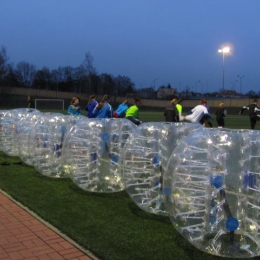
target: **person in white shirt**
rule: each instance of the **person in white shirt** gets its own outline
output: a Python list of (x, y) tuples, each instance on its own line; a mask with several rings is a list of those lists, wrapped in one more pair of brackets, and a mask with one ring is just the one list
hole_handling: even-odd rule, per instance
[(203, 99), (200, 105), (198, 105), (191, 110), (191, 114), (184, 116), (183, 115), (180, 119), (180, 121), (189, 121), (193, 123), (199, 123), (203, 125), (205, 125), (206, 121), (205, 119), (210, 116), (207, 108), (207, 104), (206, 100)]

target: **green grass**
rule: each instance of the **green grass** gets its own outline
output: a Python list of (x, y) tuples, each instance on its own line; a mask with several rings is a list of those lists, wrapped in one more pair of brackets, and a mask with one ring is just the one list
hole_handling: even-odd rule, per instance
[[(24, 164), (20, 165), (13, 164), (13, 162), (21, 161), (19, 157), (9, 157), (0, 151), (0, 163), (5, 161), (10, 162), (10, 166), (4, 166), (0, 165), (0, 188), (33, 211), (84, 247), (103, 260), (140, 260), (156, 260), (161, 259), (165, 260), (180, 259), (194, 260), (197, 259), (207, 260), (216, 259), (225, 259), (201, 252), (190, 244), (175, 230), (168, 217), (154, 215), (143, 211), (137, 207), (125, 191), (111, 194), (103, 194), (87, 192), (80, 189), (69, 179), (55, 179), (43, 176), (33, 167)], [(234, 128), (248, 128), (249, 124), (249, 120), (247, 116), (230, 116), (226, 116), (226, 121), (227, 127)], [(163, 121), (164, 119), (161, 112), (144, 112), (139, 115), (143, 121)]]

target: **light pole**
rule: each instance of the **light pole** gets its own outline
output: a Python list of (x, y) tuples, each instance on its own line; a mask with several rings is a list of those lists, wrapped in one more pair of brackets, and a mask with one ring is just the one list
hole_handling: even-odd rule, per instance
[(155, 92), (155, 83), (157, 80), (157, 78), (152, 81), (153, 83), (153, 87)]
[(222, 53), (222, 66), (223, 72), (222, 77), (223, 75), (222, 80), (222, 85), (223, 91), (224, 93), (225, 85), (225, 79), (224, 81), (225, 75), (225, 54), (230, 53), (230, 47), (226, 46), (227, 47), (223, 47), (223, 48), (218, 50), (219, 53)]
[(237, 80), (234, 81), (232, 81), (230, 82), (232, 86), (232, 90), (236, 91), (235, 90)]
[(239, 77), (240, 83), (240, 93), (242, 94), (241, 90), (242, 86), (242, 79), (245, 77), (243, 76), (237, 75), (238, 79)]

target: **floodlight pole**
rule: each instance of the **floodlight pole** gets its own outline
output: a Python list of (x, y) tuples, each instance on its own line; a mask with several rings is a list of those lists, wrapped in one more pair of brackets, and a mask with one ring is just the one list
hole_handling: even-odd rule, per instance
[(230, 48), (228, 47), (223, 47), (223, 48), (218, 50), (218, 52), (222, 53), (222, 71), (223, 69), (222, 74), (222, 84), (223, 92), (224, 94), (225, 86), (225, 54), (230, 52)]
[(242, 91), (242, 78), (244, 78), (244, 76), (237, 75), (238, 79), (239, 77), (240, 83), (240, 92), (242, 95), (241, 89)]

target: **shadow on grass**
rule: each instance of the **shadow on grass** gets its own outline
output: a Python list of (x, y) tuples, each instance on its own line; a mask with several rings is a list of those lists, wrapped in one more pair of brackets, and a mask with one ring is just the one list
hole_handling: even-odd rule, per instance
[(172, 225), (171, 224), (171, 222), (168, 216), (164, 216), (150, 213), (145, 211), (140, 208), (133, 202), (129, 202), (128, 205), (128, 207), (132, 213), (134, 215), (140, 218), (147, 219), (164, 223)]

